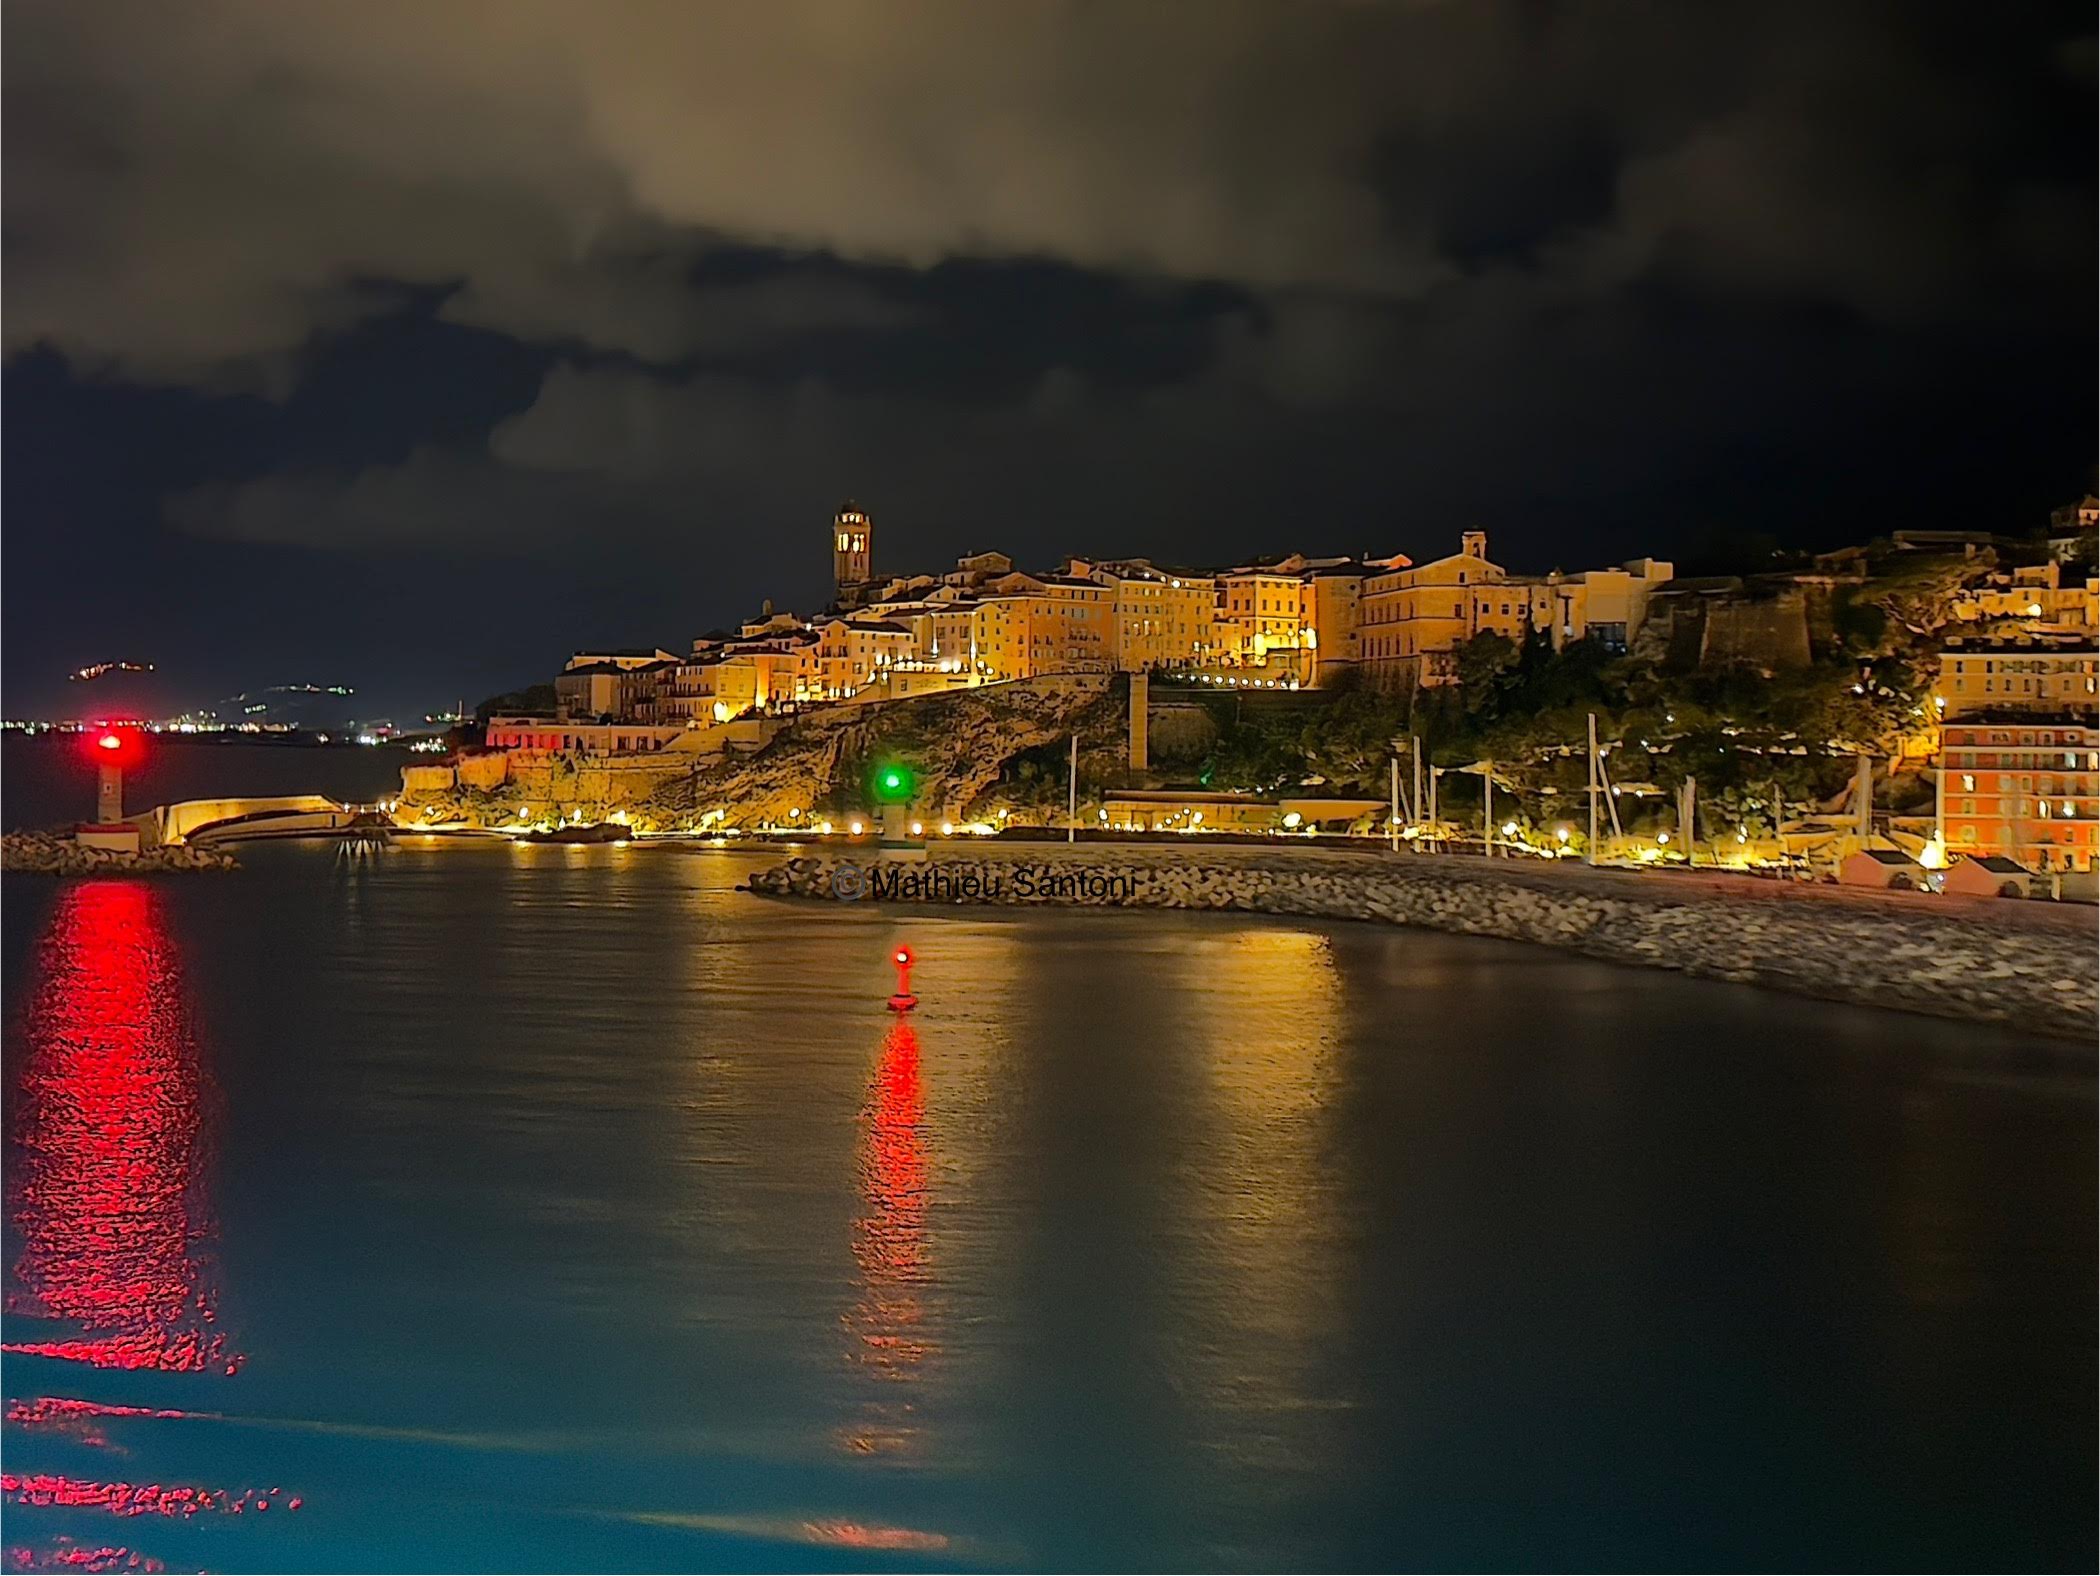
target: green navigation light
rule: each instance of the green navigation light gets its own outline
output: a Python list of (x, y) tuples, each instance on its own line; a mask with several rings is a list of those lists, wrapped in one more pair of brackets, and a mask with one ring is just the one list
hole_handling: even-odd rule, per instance
[(909, 769), (900, 765), (891, 764), (880, 767), (875, 771), (873, 786), (876, 797), (887, 802), (903, 802), (911, 799), (914, 789), (913, 776)]

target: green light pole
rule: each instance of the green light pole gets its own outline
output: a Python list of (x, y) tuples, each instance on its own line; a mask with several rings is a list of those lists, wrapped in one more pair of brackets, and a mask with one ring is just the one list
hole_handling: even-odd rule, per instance
[(885, 859), (924, 859), (924, 841), (907, 835), (908, 816), (917, 785), (911, 767), (899, 762), (884, 762), (877, 765), (870, 776), (871, 797), (877, 802), (879, 818), (878, 856)]

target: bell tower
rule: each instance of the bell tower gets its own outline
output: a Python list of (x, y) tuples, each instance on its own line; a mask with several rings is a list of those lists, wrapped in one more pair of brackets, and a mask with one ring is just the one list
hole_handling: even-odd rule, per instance
[(872, 580), (872, 529), (868, 514), (856, 503), (849, 500), (835, 513), (832, 530), (835, 588), (840, 594)]

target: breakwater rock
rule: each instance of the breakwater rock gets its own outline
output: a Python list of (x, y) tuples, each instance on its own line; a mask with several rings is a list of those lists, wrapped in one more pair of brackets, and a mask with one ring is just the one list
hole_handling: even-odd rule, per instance
[(1596, 958), (1950, 1018), (2006, 1023), (2092, 1042), (2100, 999), (2093, 910), (2066, 905), (1855, 891), (1735, 877), (1604, 871), (1557, 865), (1376, 852), (1327, 853), (1278, 849), (1167, 850), (1153, 845), (942, 850), (924, 864), (881, 865), (848, 859), (797, 858), (753, 876), (749, 890), (775, 896), (858, 901), (1226, 910), (1387, 923), (1560, 946)]
[(207, 848), (168, 846), (144, 850), (136, 854), (83, 847), (63, 834), (23, 831), (0, 835), (0, 869), (7, 872), (64, 875), (104, 874), (113, 875), (205, 870), (217, 871), (237, 869), (237, 862), (231, 854)]
[(517, 840), (529, 843), (581, 844), (601, 844), (625, 841), (633, 835), (628, 827), (612, 823), (598, 823), (590, 825), (572, 825), (559, 827), (546, 831), (536, 831), (520, 834)]

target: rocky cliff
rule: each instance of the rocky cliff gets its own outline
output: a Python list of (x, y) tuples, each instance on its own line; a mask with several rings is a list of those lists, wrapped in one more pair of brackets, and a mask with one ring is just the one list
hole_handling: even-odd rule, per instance
[[(538, 757), (487, 788), (425, 770), (405, 777), (397, 819), (401, 824), (503, 827), (580, 820), (585, 823), (615, 821), (645, 832), (743, 828), (867, 810), (862, 785), (876, 761), (908, 765), (918, 780), (913, 812), (926, 820), (969, 820), (988, 814), (1017, 759), (1059, 744), (1077, 730), (1090, 763), (1119, 761), (1125, 721), (1123, 692), (1105, 676), (1074, 675), (876, 704), (833, 706), (798, 716), (760, 748), (699, 758), (673, 752), (627, 757)], [(1061, 762), (1055, 779), (1062, 806)]]
[(659, 789), (639, 807), (641, 815), (661, 826), (698, 825), (705, 816), (725, 827), (788, 824), (791, 815), (865, 809), (863, 783), (875, 763), (902, 763), (918, 780), (913, 812), (928, 820), (968, 821), (987, 814), (994, 787), (1013, 758), (1066, 739), (1077, 729), (1090, 752), (1121, 736), (1124, 703), (1103, 680), (1004, 686), (867, 706), (834, 707), (801, 719), (758, 752), (729, 755)]

